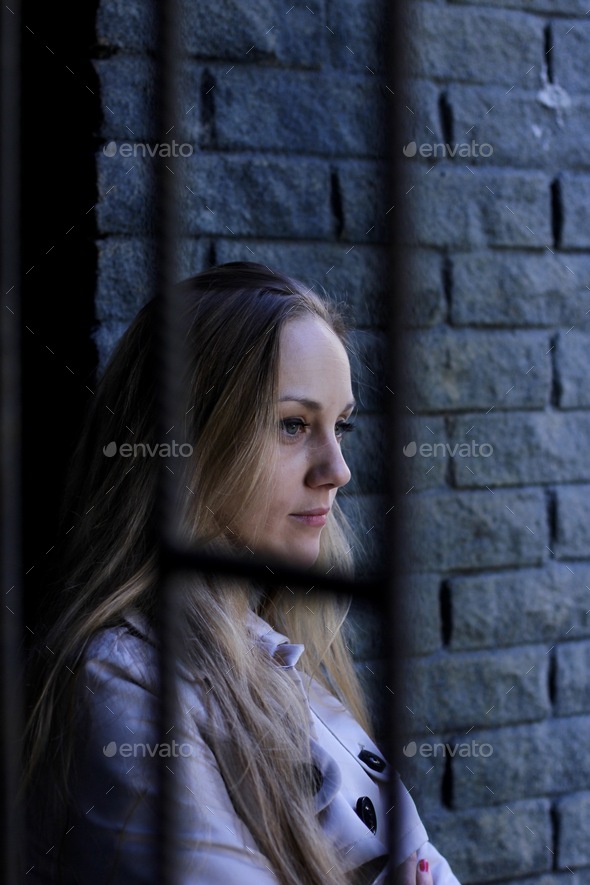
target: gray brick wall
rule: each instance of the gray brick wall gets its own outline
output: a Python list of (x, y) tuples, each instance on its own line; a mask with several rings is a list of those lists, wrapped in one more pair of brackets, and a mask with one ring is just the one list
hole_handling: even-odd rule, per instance
[(401, 729), (400, 767), (435, 844), (439, 844), (463, 882), (543, 883), (590, 882), (590, 849), (587, 838), (590, 803), (590, 495), (589, 466), (590, 163), (589, 114), (590, 34), (587, 4), (573, 0), (416, 0), (406, 5), (409, 34), (404, 91), (407, 119), (396, 146), (408, 178), (402, 213), (410, 270), (403, 378), (396, 393), (403, 419), (400, 447), (392, 460), (405, 488), (399, 519), (405, 525), (406, 665), (407, 707)]
[[(590, 475), (586, 455), (590, 417), (587, 357), (590, 334), (590, 153), (588, 149), (590, 28), (583, 0), (413, 0), (405, 5), (406, 82), (389, 89), (382, 49), (386, 3), (379, 0), (314, 0), (306, 5), (264, 0), (183, 4), (183, 70), (174, 125), (193, 151), (182, 163), (187, 186), (178, 193), (186, 227), (181, 247), (181, 277), (225, 261), (248, 259), (274, 264), (319, 289), (324, 287), (349, 301), (358, 325), (361, 419), (349, 455), (353, 476), (348, 500), (374, 557), (390, 531), (380, 482), (385, 468), (396, 471), (405, 493), (398, 509), (406, 532), (400, 547), (407, 659), (404, 668), (407, 704), (398, 763), (432, 837), (464, 883), (513, 882), (547, 885), (578, 879), (590, 883), (590, 849), (585, 838), (590, 798), (590, 680)], [(153, 260), (149, 245), (153, 159), (107, 155), (97, 151), (99, 253), (96, 338), (102, 362), (146, 296)], [(99, 77), (105, 114), (99, 136), (104, 144), (152, 140), (154, 26), (146, 3), (100, 0), (97, 17)], [(393, 106), (403, 120), (396, 143), (407, 182), (396, 214), (409, 262), (396, 282), (406, 331), (403, 377), (399, 379), (400, 445), (392, 455), (381, 448), (384, 306), (394, 290), (385, 270), (385, 227), (383, 119)], [(385, 696), (381, 648), (365, 621), (353, 647), (377, 708)]]

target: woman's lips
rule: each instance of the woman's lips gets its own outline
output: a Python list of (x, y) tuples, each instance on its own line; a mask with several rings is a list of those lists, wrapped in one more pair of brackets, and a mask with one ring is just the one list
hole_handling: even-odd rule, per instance
[(290, 514), (291, 516), (304, 524), (311, 526), (321, 527), (325, 525), (327, 520), (327, 515), (330, 509), (322, 508), (315, 511), (311, 511), (307, 513), (295, 514)]

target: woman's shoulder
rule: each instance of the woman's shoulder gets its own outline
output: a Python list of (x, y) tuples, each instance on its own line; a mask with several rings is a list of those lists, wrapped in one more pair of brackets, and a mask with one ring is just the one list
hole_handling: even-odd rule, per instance
[(103, 627), (96, 631), (88, 642), (82, 654), (79, 665), (87, 679), (102, 681), (115, 678), (133, 682), (154, 692), (158, 677), (158, 651), (153, 631), (143, 617), (135, 612), (121, 618), (119, 623)]

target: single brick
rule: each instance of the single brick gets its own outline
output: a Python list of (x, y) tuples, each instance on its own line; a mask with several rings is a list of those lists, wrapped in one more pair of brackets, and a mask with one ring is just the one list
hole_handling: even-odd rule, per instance
[(584, 790), (561, 798), (557, 803), (558, 828), (559, 836), (557, 860), (560, 867), (576, 868), (590, 865), (590, 849), (587, 838), (587, 828), (590, 811), (590, 791)]
[[(451, 417), (448, 422), (449, 444), (459, 446), (453, 465), (456, 485), (462, 488), (486, 486), (519, 485), (590, 480), (590, 468), (586, 453), (588, 436), (590, 432), (590, 412), (563, 412), (548, 410), (541, 412), (492, 412), (486, 415), (470, 414)], [(465, 457), (461, 457), (461, 446), (465, 446)]]
[(448, 571), (458, 569), (538, 565), (545, 559), (548, 540), (545, 499), (541, 490), (513, 489), (509, 490), (464, 492), (435, 492), (413, 493), (398, 503), (398, 518), (404, 527), (403, 542), (400, 546), (400, 565), (408, 571)]
[(561, 199), (563, 207), (563, 229), (561, 241), (561, 246), (565, 249), (590, 249), (590, 175), (586, 174), (570, 172), (564, 172), (560, 176)]
[[(139, 56), (115, 55), (109, 58), (92, 61), (99, 78), (104, 109), (100, 132), (102, 138), (133, 145), (149, 140), (153, 149), (157, 138), (158, 152), (168, 145), (173, 156), (190, 155), (188, 147), (199, 143), (201, 134), (200, 113), (201, 72), (194, 63), (185, 61), (181, 65), (175, 107), (169, 109), (170, 120), (175, 122), (173, 130), (169, 135), (158, 135), (155, 128), (156, 113), (155, 96), (157, 70), (154, 60)], [(130, 156), (149, 156), (148, 151), (138, 145)]]
[(560, 332), (557, 339), (556, 356), (556, 361), (559, 384), (561, 393), (559, 404), (561, 408), (582, 408), (590, 406), (590, 391), (588, 383), (588, 354), (590, 346), (590, 333), (577, 329), (573, 329), (566, 332)]
[(587, 315), (588, 303), (587, 281), (590, 274), (590, 256), (552, 253), (547, 250), (537, 254), (510, 251), (493, 253), (481, 251), (452, 255), (453, 292), (451, 306), (451, 319), (454, 325), (533, 326), (550, 326), (573, 323), (590, 325), (590, 320)]
[(156, 6), (152, 0), (108, 0), (103, 0), (97, 5), (96, 18), (96, 32), (98, 45), (143, 51), (150, 49), (155, 49), (157, 43), (156, 20)]
[[(590, 659), (590, 642), (585, 640), (558, 645), (556, 650), (557, 660), (556, 683), (556, 702), (555, 707), (557, 715), (565, 716), (585, 713), (590, 710), (590, 684), (588, 678)], [(586, 611), (590, 610), (590, 593), (585, 586), (587, 606)], [(574, 629), (570, 635), (574, 637), (579, 636), (579, 632)], [(590, 787), (590, 778), (587, 785)]]
[(551, 218), (550, 179), (545, 173), (495, 169), (481, 167), (476, 170), (445, 161), (439, 163), (431, 170), (421, 170), (414, 165), (407, 179), (407, 192), (394, 210), (407, 227), (402, 235), (407, 244), (437, 247), (446, 246), (461, 250), (480, 248), (484, 246), (537, 249), (552, 241)]
[[(590, 758), (586, 752), (580, 752), (580, 735), (586, 733), (590, 723), (590, 716), (551, 719), (539, 723), (514, 726), (456, 735), (449, 741), (451, 748), (459, 747), (452, 759), (453, 801), (457, 809), (509, 804), (518, 799), (546, 796), (554, 796), (590, 787)], [(460, 757), (461, 747), (471, 741), (475, 741), (477, 756), (472, 751), (468, 757)]]
[(384, 155), (385, 89), (380, 79), (326, 70), (319, 72), (285, 70), (244, 64), (236, 66), (225, 76), (227, 66), (210, 68), (214, 82), (214, 123), (217, 147), (224, 150), (276, 150), (292, 153), (378, 157)]
[(547, 642), (551, 645), (558, 639), (576, 639), (581, 636), (590, 636), (590, 591), (586, 588), (590, 581), (590, 566), (577, 563), (574, 571), (560, 563), (551, 560), (542, 568), (530, 569), (526, 568), (496, 573), (449, 577), (451, 596), (451, 622), (452, 626), (450, 646), (453, 650), (463, 650), (509, 646), (530, 642)]
[(436, 412), (458, 409), (479, 408), (487, 410), (491, 408), (543, 407), (549, 400), (551, 381), (550, 361), (544, 354), (549, 348), (548, 335), (538, 332), (519, 332), (455, 330), (443, 326), (423, 331), (413, 332), (406, 335), (409, 358), (401, 379), (401, 393), (413, 412)]
[[(278, 0), (252, 0), (247, 4), (234, 0), (216, 0), (215, 4), (186, 2), (180, 4), (178, 30), (182, 50), (192, 56), (254, 62), (259, 61), (319, 68), (325, 58), (327, 31), (325, 25), (324, 0), (312, 0), (305, 6), (288, 9)], [(136, 0), (103, 0), (98, 8), (96, 25), (98, 44), (137, 51), (156, 50), (157, 36), (153, 4)]]
[(386, 315), (386, 303), (390, 290), (387, 251), (381, 247), (370, 245), (353, 245), (329, 242), (307, 241), (302, 243), (267, 240), (249, 241), (228, 238), (218, 240), (216, 244), (217, 261), (221, 263), (237, 260), (249, 260), (271, 265), (295, 277), (319, 293), (326, 291), (338, 300), (344, 300), (348, 305), (351, 313), (350, 320), (355, 326), (374, 327), (384, 325)]
[(497, 881), (503, 879), (514, 881), (513, 877), (552, 869), (553, 859), (545, 845), (551, 845), (552, 833), (549, 802), (543, 799), (513, 803), (508, 807), (498, 807), (451, 813), (424, 814), (424, 822), (431, 841), (444, 855), (461, 883)]
[[(590, 26), (587, 20), (559, 18), (552, 22), (552, 58), (554, 81), (561, 89), (571, 93), (587, 94), (587, 85), (590, 68), (588, 57), (588, 47), (590, 39)], [(587, 17), (588, 9), (580, 13)], [(562, 14), (567, 10), (563, 9)]]
[(407, 705), (413, 715), (412, 734), (446, 731), (451, 729), (493, 726), (519, 722), (531, 722), (546, 717), (551, 709), (547, 683), (548, 659), (544, 645), (485, 652), (469, 652), (439, 655), (429, 658), (410, 658), (405, 663)]
[[(332, 230), (329, 171), (321, 161), (308, 159), (289, 160), (275, 157), (200, 153), (178, 161), (173, 186), (180, 218), (184, 221), (187, 233), (194, 235), (206, 234), (293, 237), (330, 237)], [(139, 163), (118, 157), (113, 159), (98, 155), (99, 191), (104, 195), (97, 205), (98, 225), (102, 233), (141, 234), (154, 223), (149, 214), (149, 200), (154, 199), (145, 159)], [(105, 192), (114, 186), (108, 197)]]
[(525, 84), (536, 75), (530, 68), (536, 68), (537, 74), (543, 63), (544, 55), (543, 22), (538, 18), (517, 12), (465, 7), (442, 6), (426, 3), (416, 3), (405, 6), (406, 15), (405, 36), (407, 43), (406, 65), (417, 76), (475, 83), (503, 83), (508, 86)]
[[(557, 505), (557, 535), (554, 548), (556, 555), (559, 559), (581, 558), (590, 558), (590, 485), (577, 484), (575, 485), (558, 487), (556, 491)], [(584, 452), (586, 446), (584, 441)]]
[(566, 157), (567, 168), (588, 168), (588, 156), (584, 146), (584, 137), (590, 123), (590, 102), (585, 95), (576, 96), (556, 107), (553, 84), (537, 89), (538, 83), (527, 83), (527, 90), (515, 89), (506, 94), (505, 88), (452, 85), (448, 91), (448, 101), (452, 110), (454, 142), (459, 145), (467, 144), (470, 148), (467, 160), (460, 160), (461, 147), (457, 148), (456, 161), (476, 166), (505, 166), (554, 170), (562, 166)]

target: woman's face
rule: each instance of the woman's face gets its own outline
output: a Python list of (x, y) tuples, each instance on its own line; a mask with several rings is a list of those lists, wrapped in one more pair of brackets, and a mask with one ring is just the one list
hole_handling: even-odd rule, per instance
[(279, 394), (280, 436), (277, 467), (271, 478), (271, 497), (267, 519), (264, 523), (255, 506), (233, 523), (231, 527), (254, 553), (262, 555), (266, 552), (291, 561), (300, 566), (312, 566), (319, 554), (320, 536), (326, 521), (326, 515), (304, 516), (311, 511), (329, 512), (338, 490), (350, 480), (351, 475), (340, 448), (347, 421), (354, 407), (349, 360), (344, 346), (322, 320), (311, 317), (288, 321), (282, 330), (279, 343)]

